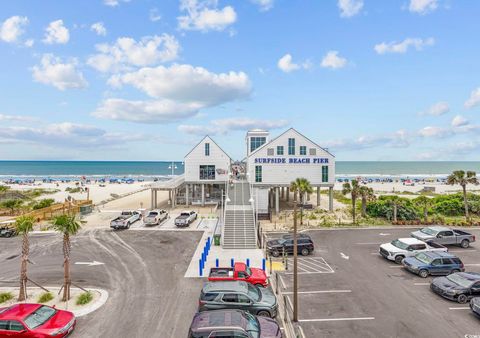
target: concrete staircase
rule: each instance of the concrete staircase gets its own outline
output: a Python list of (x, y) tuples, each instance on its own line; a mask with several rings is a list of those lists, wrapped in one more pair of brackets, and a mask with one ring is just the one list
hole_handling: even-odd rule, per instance
[(256, 229), (253, 209), (250, 202), (250, 185), (246, 182), (233, 183), (233, 187), (229, 187), (228, 196), (230, 201), (226, 204), (224, 224), (223, 235), (223, 248), (228, 249), (243, 249), (256, 248)]

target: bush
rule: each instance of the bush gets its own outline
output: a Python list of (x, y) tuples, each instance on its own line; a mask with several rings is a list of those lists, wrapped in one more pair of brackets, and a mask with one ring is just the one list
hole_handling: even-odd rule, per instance
[(10, 292), (4, 292), (0, 293), (0, 304), (8, 301), (12, 299), (13, 298), (13, 294)]
[(50, 292), (43, 292), (39, 297), (37, 301), (37, 303), (46, 303), (50, 301), (54, 298), (53, 294)]
[(88, 291), (83, 293), (78, 296), (76, 301), (76, 305), (83, 305), (88, 304), (91, 300), (92, 302), (93, 297), (92, 293)]
[[(464, 206), (463, 193), (457, 193), (455, 194), (443, 195), (437, 196), (432, 199), (433, 203), (432, 210), (436, 213), (441, 214), (447, 216), (461, 216), (465, 214)], [(480, 214), (480, 196), (472, 193), (467, 193), (467, 202), (468, 208), (470, 213), (475, 214)]]
[(42, 199), (33, 205), (33, 209), (35, 210), (49, 207), (55, 202), (54, 199)]
[(64, 190), (67, 192), (72, 193), (77, 193), (82, 191), (83, 189), (80, 187), (70, 188), (72, 187), (68, 187)]
[[(367, 215), (371, 217), (380, 217), (385, 218), (389, 220), (393, 220), (393, 205), (392, 196), (380, 196), (377, 200), (367, 203)], [(404, 198), (398, 198), (397, 205), (397, 220), (415, 220), (419, 218), (419, 214), (417, 209), (414, 204), (410, 199)]]

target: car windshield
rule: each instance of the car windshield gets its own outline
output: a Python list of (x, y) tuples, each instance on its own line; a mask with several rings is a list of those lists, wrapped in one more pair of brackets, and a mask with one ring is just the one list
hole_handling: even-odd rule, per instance
[(450, 281), (465, 288), (470, 288), (473, 283), (473, 281), (466, 278), (458, 274), (451, 274), (446, 277), (449, 281)]
[(150, 212), (148, 216), (154, 217), (158, 215), (158, 213), (156, 212)]
[(27, 326), (31, 329), (34, 329), (40, 326), (50, 319), (50, 318), (58, 311), (54, 309), (47, 306), (41, 306), (41, 307), (27, 317), (24, 321)]
[(132, 212), (122, 212), (121, 215), (128, 216), (132, 214)]
[(260, 336), (260, 326), (258, 321), (256, 317), (251, 314), (247, 312), (244, 312), (244, 315), (247, 321), (247, 325), (246, 330), (250, 333), (252, 337), (257, 338), (261, 337)]
[(390, 243), (394, 246), (403, 250), (407, 250), (408, 246), (409, 245), (405, 243), (397, 239), (398, 240), (394, 240)]
[(432, 228), (425, 227), (427, 228), (423, 228), (419, 231), (421, 232), (428, 235), (435, 236), (437, 232), (436, 231), (431, 229)]
[(423, 263), (428, 264), (430, 264), (433, 260), (432, 258), (423, 253), (422, 253), (415, 255), (415, 258)]
[(261, 294), (257, 287), (254, 286), (250, 284), (248, 284), (248, 294), (250, 297), (251, 298), (256, 301), (259, 301), (261, 297)]
[(282, 245), (287, 241), (284, 239), (278, 239), (278, 243), (281, 245)]
[(180, 217), (181, 216), (187, 216), (187, 217), (191, 215), (188, 213), (181, 213)]

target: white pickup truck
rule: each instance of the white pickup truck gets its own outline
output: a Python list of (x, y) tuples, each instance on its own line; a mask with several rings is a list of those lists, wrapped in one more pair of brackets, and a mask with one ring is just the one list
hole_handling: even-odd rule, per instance
[(126, 229), (130, 228), (130, 225), (137, 221), (141, 219), (141, 214), (137, 211), (122, 211), (120, 215), (110, 222), (110, 227), (115, 230), (120, 229)]
[(399, 238), (389, 243), (385, 243), (380, 245), (379, 253), (385, 258), (389, 260), (394, 261), (398, 264), (401, 264), (402, 260), (407, 257), (413, 256), (421, 252), (427, 252), (438, 251), (447, 252), (449, 249), (437, 243), (429, 241), (430, 242), (424, 242), (415, 238)]
[(165, 210), (155, 209), (156, 210), (151, 210), (144, 218), (144, 225), (147, 226), (154, 225), (158, 225), (166, 219), (167, 219), (168, 215), (168, 214)]
[(174, 222), (177, 227), (188, 227), (193, 221), (197, 219), (197, 213), (194, 211), (183, 211), (175, 220)]

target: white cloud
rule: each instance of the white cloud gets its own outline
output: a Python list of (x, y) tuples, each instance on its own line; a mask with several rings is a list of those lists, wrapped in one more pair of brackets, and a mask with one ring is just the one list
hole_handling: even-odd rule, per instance
[(321, 65), (322, 67), (327, 68), (337, 69), (345, 67), (347, 64), (347, 59), (339, 56), (338, 53), (340, 52), (336, 51), (329, 51), (324, 57), (322, 60)]
[(435, 42), (434, 38), (423, 39), (419, 38), (408, 38), (401, 42), (397, 42), (395, 41), (387, 43), (383, 42), (374, 46), (374, 50), (379, 54), (394, 53), (406, 53), (410, 47), (414, 48), (418, 51), (422, 49), (427, 46), (434, 46)]
[(139, 67), (155, 65), (161, 63), (175, 60), (181, 47), (175, 37), (167, 34), (143, 37), (139, 42), (132, 38), (124, 37), (118, 38), (114, 44), (99, 44), (95, 46), (99, 53), (88, 58), (87, 63), (94, 68), (102, 72), (112, 72), (131, 69), (132, 66)]
[(129, 84), (155, 98), (168, 99), (181, 102), (195, 102), (207, 106), (217, 105), (234, 100), (248, 97), (251, 91), (251, 85), (248, 76), (243, 72), (213, 73), (204, 68), (183, 64), (184, 65), (175, 64), (169, 67), (159, 66), (155, 68), (143, 68), (135, 72), (113, 76), (108, 82), (114, 86), (120, 86), (123, 84)]
[(106, 36), (107, 32), (107, 31), (103, 23), (101, 22), (97, 22), (93, 24), (92, 24), (90, 28), (90, 30), (95, 32), (97, 35), (102, 36)]
[(410, 3), (408, 8), (410, 12), (418, 13), (419, 14), (423, 15), (433, 11), (437, 9), (438, 5), (438, 0), (410, 0)]
[(460, 115), (456, 115), (452, 120), (451, 122), (451, 126), (454, 127), (460, 127), (465, 126), (469, 124), (469, 122), (467, 119)]
[(0, 127), (0, 140), (23, 142), (32, 142), (36, 144), (40, 143), (56, 147), (82, 147), (89, 148), (107, 146), (111, 146), (119, 143), (136, 140), (138, 136), (131, 134), (109, 133), (102, 129), (95, 126), (63, 122), (65, 123), (52, 124), (42, 127)]
[(32, 72), (34, 81), (53, 86), (60, 90), (73, 89), (78, 89), (86, 87), (88, 84), (81, 72), (77, 70), (77, 62), (75, 58), (69, 63), (67, 62), (63, 63), (61, 59), (51, 54), (43, 54), (40, 65), (32, 67)]
[(122, 2), (130, 2), (130, 0), (103, 0), (103, 3), (108, 6), (112, 7), (116, 7), (117, 6)]
[(312, 65), (310, 61), (304, 61), (303, 63), (299, 64), (293, 62), (291, 54), (286, 54), (278, 60), (277, 65), (279, 69), (286, 73), (301, 69), (307, 69), (311, 68)]
[(445, 114), (449, 112), (450, 108), (447, 102), (442, 101), (437, 103), (436, 103), (430, 107), (425, 111), (419, 112), (419, 115), (425, 115), (440, 116)]
[(480, 87), (472, 91), (470, 96), (468, 100), (464, 103), (465, 108), (470, 109), (480, 104)]
[(196, 115), (198, 111), (203, 105), (196, 103), (181, 103), (171, 100), (132, 101), (114, 98), (103, 101), (100, 106), (92, 114), (93, 116), (104, 119), (119, 120), (144, 123), (155, 122), (171, 122), (176, 121)]
[(178, 17), (178, 25), (180, 30), (196, 30), (206, 32), (212, 30), (221, 31), (236, 22), (237, 15), (233, 7), (227, 6), (221, 9), (217, 8), (218, 0), (181, 0), (180, 5), (180, 10), (187, 13), (186, 15)]
[(419, 130), (418, 134), (423, 137), (435, 137), (440, 138), (452, 135), (452, 131), (449, 129), (440, 127), (432, 126), (428, 126)]
[(364, 5), (363, 0), (338, 0), (338, 6), (340, 10), (340, 16), (343, 17), (351, 17), (356, 15), (360, 12)]
[(155, 22), (159, 21), (162, 18), (157, 8), (151, 8), (149, 12), (149, 17), (150, 21)]
[(395, 148), (408, 147), (411, 141), (411, 137), (407, 131), (403, 130), (399, 130), (393, 133), (382, 135), (375, 135), (361, 136), (354, 139), (343, 139), (325, 142), (324, 146), (328, 148), (336, 151), (341, 150), (355, 150), (379, 147), (380, 146), (386, 146)]
[(27, 40), (26, 40), (24, 44), (25, 46), (30, 48), (31, 47), (34, 45), (34, 41), (33, 39), (29, 39)]
[(51, 22), (46, 29), (45, 37), (43, 42), (47, 44), (66, 44), (69, 40), (70, 36), (69, 31), (64, 25), (63, 20), (57, 20)]
[(268, 130), (281, 128), (288, 125), (288, 121), (284, 120), (261, 120), (242, 117), (221, 119), (210, 121), (210, 125), (179, 125), (178, 130), (188, 134), (200, 135), (204, 135), (208, 134), (212, 135), (219, 134), (226, 134), (230, 131), (241, 130), (249, 130), (255, 128), (267, 129)]
[(13, 43), (18, 41), (20, 37), (24, 34), (26, 25), (27, 26), (29, 22), (27, 17), (16, 16), (12, 16), (3, 22), (0, 27), (0, 40), (9, 43)]
[(275, 0), (252, 0), (250, 1), (259, 6), (261, 11), (267, 11), (273, 8)]
[(0, 114), (0, 121), (7, 122), (30, 122), (34, 120), (36, 119), (30, 116), (16, 115), (10, 115)]

